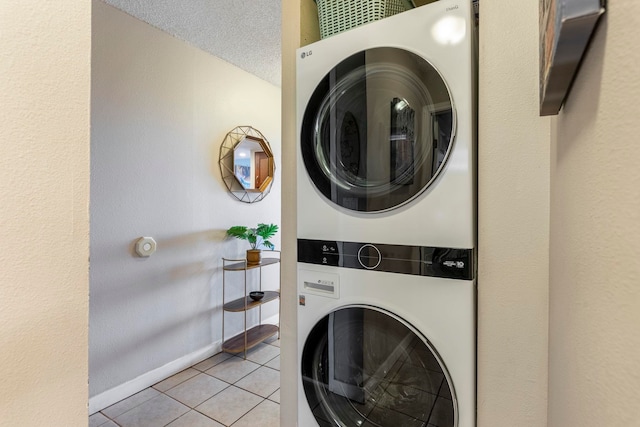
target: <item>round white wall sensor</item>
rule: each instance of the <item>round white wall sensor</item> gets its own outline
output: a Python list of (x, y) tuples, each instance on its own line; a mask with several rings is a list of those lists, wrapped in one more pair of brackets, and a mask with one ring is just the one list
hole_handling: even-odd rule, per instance
[(148, 257), (156, 251), (157, 245), (156, 241), (151, 237), (142, 237), (138, 239), (135, 245), (135, 250), (137, 254), (141, 257)]

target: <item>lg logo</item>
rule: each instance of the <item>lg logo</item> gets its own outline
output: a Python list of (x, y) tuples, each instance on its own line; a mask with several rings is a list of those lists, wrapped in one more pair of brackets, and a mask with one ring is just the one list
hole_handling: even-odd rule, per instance
[(301, 55), (301, 59), (303, 59), (308, 56), (311, 56), (312, 55), (312, 51), (308, 51), (306, 52), (302, 52)]

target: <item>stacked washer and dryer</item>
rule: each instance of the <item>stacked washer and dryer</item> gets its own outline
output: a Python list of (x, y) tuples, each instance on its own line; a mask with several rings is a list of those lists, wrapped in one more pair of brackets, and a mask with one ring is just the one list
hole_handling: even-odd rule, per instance
[(475, 23), (470, 0), (441, 0), (334, 36), (297, 50), (298, 193), (298, 426), (467, 427), (475, 426), (476, 398), (476, 238)]

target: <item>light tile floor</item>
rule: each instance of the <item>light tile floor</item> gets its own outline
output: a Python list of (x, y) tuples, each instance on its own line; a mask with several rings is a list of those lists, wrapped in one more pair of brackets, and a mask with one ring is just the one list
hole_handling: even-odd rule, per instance
[(224, 426), (243, 427), (279, 427), (280, 379), (280, 341), (274, 337), (248, 351), (246, 361), (241, 354), (235, 355), (220, 353), (166, 379), (89, 417), (89, 427), (220, 427)]

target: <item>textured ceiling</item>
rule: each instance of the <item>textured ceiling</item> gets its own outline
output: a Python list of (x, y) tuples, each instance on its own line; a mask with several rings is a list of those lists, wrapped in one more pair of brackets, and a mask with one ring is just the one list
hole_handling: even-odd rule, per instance
[(102, 0), (113, 6), (196, 47), (225, 60), (279, 87), (281, 86), (281, 0)]

